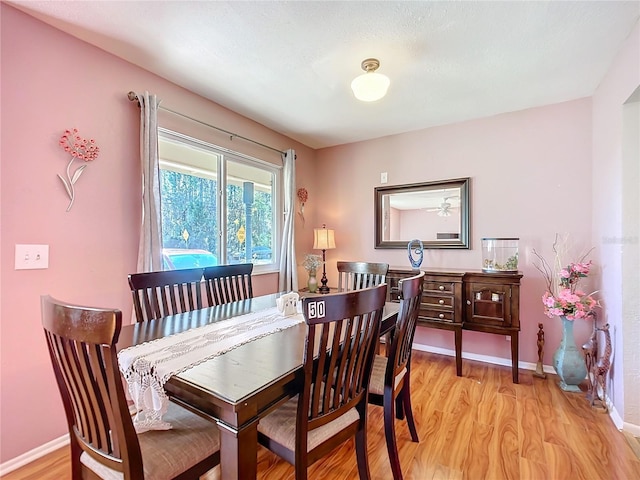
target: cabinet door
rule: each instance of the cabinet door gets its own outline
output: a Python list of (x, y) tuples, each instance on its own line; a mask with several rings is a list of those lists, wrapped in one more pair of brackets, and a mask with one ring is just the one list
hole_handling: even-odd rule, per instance
[(503, 327), (512, 327), (511, 303), (512, 289), (511, 285), (471, 282), (466, 284), (465, 295), (465, 308), (466, 310), (465, 321), (473, 324), (480, 325)]

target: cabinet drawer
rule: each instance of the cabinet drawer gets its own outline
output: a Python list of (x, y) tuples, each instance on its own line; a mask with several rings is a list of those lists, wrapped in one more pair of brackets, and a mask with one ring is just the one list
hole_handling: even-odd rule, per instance
[(455, 282), (441, 282), (430, 280), (425, 280), (423, 287), (423, 292), (428, 293), (437, 293), (435, 292), (454, 294)]
[(452, 309), (454, 306), (455, 299), (453, 296), (441, 295), (440, 296), (434, 295), (425, 294), (422, 298), (422, 308), (428, 308), (436, 306), (439, 307)]
[(455, 323), (455, 314), (453, 310), (448, 311), (428, 308), (421, 308), (419, 314), (419, 319), (425, 321), (432, 321), (450, 323)]

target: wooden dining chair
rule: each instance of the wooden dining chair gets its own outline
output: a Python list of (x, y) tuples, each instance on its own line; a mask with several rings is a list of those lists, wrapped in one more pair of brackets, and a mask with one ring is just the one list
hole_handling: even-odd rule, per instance
[(394, 480), (399, 480), (403, 478), (398, 454), (395, 430), (394, 416), (400, 419), (406, 417), (411, 437), (414, 442), (419, 441), (412, 410), (410, 392), (410, 364), (413, 341), (422, 297), (424, 272), (417, 275), (399, 281), (400, 299), (400, 308), (395, 328), (391, 334), (391, 341), (387, 344), (388, 348), (387, 355), (375, 354), (369, 392), (369, 403), (384, 406), (384, 427), (388, 453)]
[(89, 478), (142, 480), (173, 479), (193, 479), (207, 472), (220, 462), (220, 444), (217, 425), (171, 402), (163, 419), (172, 424), (172, 430), (151, 431), (141, 434), (136, 433), (126, 399), (115, 346), (121, 330), (122, 316), (119, 310), (93, 308), (67, 304), (43, 295), (41, 301), (43, 327), (56, 379), (63, 403), (70, 437), (72, 476), (74, 480)]
[(338, 279), (338, 290), (339, 292), (356, 290), (376, 286), (385, 283), (387, 273), (389, 268), (389, 264), (383, 263), (355, 262), (337, 261)]
[(128, 280), (132, 294), (135, 314), (138, 322), (160, 318), (171, 315), (203, 308), (202, 281), (204, 268), (185, 269), (130, 274)]
[(246, 299), (253, 298), (252, 277), (253, 263), (245, 263), (243, 264), (223, 265), (206, 267), (204, 271), (204, 278), (206, 286), (207, 298), (210, 306), (224, 304)]
[(303, 298), (303, 314), (308, 327), (304, 353), (304, 376), (302, 389), (299, 394), (259, 421), (258, 428), (258, 437), (261, 444), (295, 466), (295, 480), (307, 479), (307, 467), (324, 456), (351, 437), (355, 437), (357, 462), (360, 479), (369, 479), (366, 426), (368, 385), (386, 297), (386, 284), (369, 289), (314, 297)]

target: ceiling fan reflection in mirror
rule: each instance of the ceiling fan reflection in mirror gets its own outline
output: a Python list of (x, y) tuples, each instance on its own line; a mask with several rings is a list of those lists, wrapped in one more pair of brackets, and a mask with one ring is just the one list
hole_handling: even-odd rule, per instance
[(459, 198), (459, 196), (450, 196), (448, 197), (444, 197), (442, 202), (439, 206), (435, 208), (430, 209), (426, 210), (432, 212), (436, 211), (438, 216), (445, 217), (451, 216), (451, 210), (459, 207), (453, 205), (449, 200)]

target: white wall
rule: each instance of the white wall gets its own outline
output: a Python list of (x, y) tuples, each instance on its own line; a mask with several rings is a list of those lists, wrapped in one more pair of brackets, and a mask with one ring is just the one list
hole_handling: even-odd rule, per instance
[[(592, 241), (597, 247), (597, 260), (602, 269), (599, 289), (605, 307), (601, 321), (610, 323), (614, 351), (610, 377), (609, 394), (617, 411), (621, 416), (626, 428), (640, 435), (640, 367), (638, 355), (624, 355), (623, 345), (637, 351), (640, 340), (638, 310), (623, 302), (623, 282), (626, 289), (632, 289), (640, 272), (636, 269), (623, 274), (623, 265), (638, 257), (638, 237), (626, 237), (627, 229), (633, 230), (638, 221), (631, 203), (637, 202), (637, 191), (640, 185), (636, 166), (632, 166), (638, 159), (632, 159), (631, 149), (627, 146), (629, 156), (623, 160), (624, 143), (624, 105), (640, 84), (640, 27), (638, 23), (620, 51), (593, 97), (593, 224)], [(624, 298), (639, 294), (637, 290)]]
[(623, 181), (623, 202), (622, 209), (624, 246), (622, 253), (622, 330), (624, 334), (622, 338), (624, 398), (624, 419), (629, 423), (640, 426), (640, 355), (638, 344), (640, 337), (640, 250), (638, 246), (640, 239), (640, 101), (640, 86), (635, 92), (636, 101), (627, 102), (623, 107), (622, 159)]

